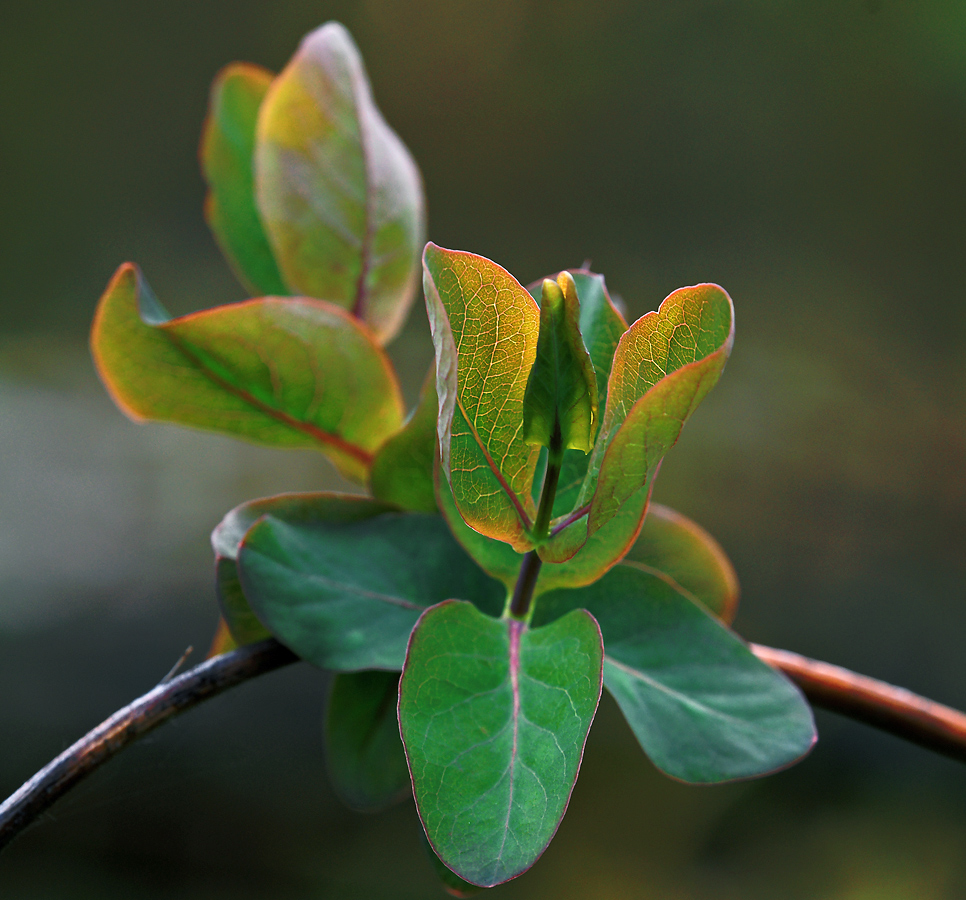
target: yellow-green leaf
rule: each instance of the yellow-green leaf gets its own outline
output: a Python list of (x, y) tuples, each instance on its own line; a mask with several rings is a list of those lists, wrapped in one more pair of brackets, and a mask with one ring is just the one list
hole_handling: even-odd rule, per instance
[(262, 219), (282, 275), (293, 293), (324, 299), (350, 311), (369, 325), (381, 344), (389, 341), (401, 327), (415, 294), (424, 225), (422, 189), (419, 171), (402, 142), (386, 123), (373, 100), (360, 55), (347, 30), (332, 21), (308, 35), (289, 64), (272, 83), (259, 112), (255, 158), (255, 192)]
[(99, 303), (92, 331), (92, 350), (99, 374), (118, 406), (133, 419), (167, 421), (228, 434), (262, 444), (284, 447), (314, 447), (325, 453), (347, 477), (364, 482), (377, 447), (401, 426), (403, 400), (391, 365), (366, 328), (337, 306), (308, 298), (263, 298), (215, 308), (171, 319), (152, 294), (136, 266), (127, 263), (118, 270)]
[(539, 328), (538, 306), (516, 279), (500, 266), (475, 254), (446, 250), (429, 243), (424, 251), (424, 290), (435, 346), (439, 403), (438, 434), (442, 470), (451, 487), (457, 509), (468, 525), (483, 534), (507, 542), (520, 552), (532, 547), (529, 532), (535, 513), (531, 490), (538, 449), (523, 440), (523, 401), (528, 375), (535, 359)]

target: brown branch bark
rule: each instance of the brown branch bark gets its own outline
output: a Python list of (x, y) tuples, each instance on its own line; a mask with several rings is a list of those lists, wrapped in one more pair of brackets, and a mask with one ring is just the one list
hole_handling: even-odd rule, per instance
[(800, 687), (812, 704), (850, 717), (960, 761), (966, 761), (966, 714), (923, 697), (912, 692), (825, 662), (814, 660), (789, 651), (751, 644), (751, 649), (760, 659), (783, 672)]
[[(0, 805), (0, 849), (79, 781), (133, 741), (175, 715), (243, 681), (298, 661), (296, 655), (272, 639), (217, 656), (160, 685), (119, 711), (67, 749)], [(966, 715), (911, 692), (828, 663), (813, 660), (788, 651), (752, 644), (751, 649), (759, 658), (792, 678), (814, 705), (838, 712), (959, 760), (966, 761)]]
[(129, 744), (175, 715), (246, 680), (297, 661), (298, 657), (272, 638), (214, 657), (176, 677), (166, 680), (127, 706), (119, 710), (62, 753), (29, 780), (0, 806), (0, 850), (31, 822), (78, 782)]

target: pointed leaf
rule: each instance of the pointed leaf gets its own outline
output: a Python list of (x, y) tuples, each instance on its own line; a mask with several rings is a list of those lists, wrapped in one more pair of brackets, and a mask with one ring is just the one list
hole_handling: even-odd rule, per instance
[(597, 426), (597, 383), (593, 366), (579, 330), (579, 302), (573, 277), (568, 272), (560, 272), (555, 282), (547, 278), (543, 283), (539, 334), (535, 361), (529, 375), (524, 398), (524, 440), (547, 448), (556, 441), (561, 449), (574, 449), (589, 453), (592, 448)]
[(99, 374), (118, 406), (132, 418), (174, 422), (229, 434), (262, 444), (286, 447), (315, 447), (325, 453), (347, 477), (364, 480), (376, 448), (402, 424), (402, 399), (391, 364), (365, 328), (336, 306), (307, 298), (264, 298), (215, 308), (170, 320), (134, 264), (125, 264), (118, 270), (101, 299), (92, 329), (92, 349)]
[(729, 559), (715, 539), (697, 524), (682, 514), (663, 505), (652, 503), (648, 509), (640, 535), (624, 559), (625, 563), (633, 563), (673, 581), (725, 623), (733, 621), (737, 610), (739, 591), (737, 576)]
[(416, 408), (402, 430), (387, 440), (377, 453), (370, 474), (370, 487), (374, 496), (408, 510), (433, 513), (438, 511), (435, 497), (433, 474), (437, 438), (436, 427), (438, 408), (435, 379), (435, 371), (431, 369), (424, 382)]
[(811, 710), (798, 689), (781, 674), (756, 658), (745, 644), (672, 582), (640, 568), (638, 563), (621, 563), (593, 585), (576, 590), (550, 592), (539, 599), (533, 622), (548, 622), (576, 607), (586, 609), (599, 620), (605, 644), (604, 683), (617, 701), (640, 744), (657, 767), (672, 777), (692, 783), (713, 783), (760, 775), (791, 765), (809, 751), (816, 738)]
[(402, 325), (415, 294), (424, 226), (422, 187), (418, 169), (402, 142), (386, 123), (374, 103), (359, 52), (345, 28), (332, 21), (306, 36), (291, 62), (270, 86), (259, 113), (255, 159), (255, 189), (258, 206), (279, 267), (292, 292), (331, 301), (365, 321), (382, 344), (390, 340)]
[(589, 503), (589, 519), (564, 529), (540, 549), (543, 560), (561, 561), (569, 558), (582, 545), (584, 532), (589, 537), (620, 511), (623, 504), (650, 484), (666, 452), (673, 446), (692, 411), (717, 382), (732, 347), (734, 332), (733, 307), (729, 296), (717, 285), (702, 285), (678, 290), (665, 299), (658, 311), (649, 313), (633, 324), (620, 340), (609, 379), (607, 407), (577, 506)]
[(325, 721), (326, 758), (330, 779), (337, 794), (352, 809), (363, 812), (375, 812), (392, 805), (411, 793), (411, 784), (405, 756), (400, 738), (396, 712), (399, 676), (396, 672), (361, 671), (336, 674), (333, 678)]
[(509, 880), (529, 868), (548, 845), (566, 809), (600, 695), (602, 647), (598, 627), (589, 614), (579, 609), (543, 628), (531, 629), (520, 621), (491, 619), (466, 602), (446, 601), (425, 612), (412, 635), (400, 687), (398, 719), (411, 771), (417, 808), (432, 847), (446, 866), (471, 883), (487, 887)]
[(222, 613), (235, 640), (241, 644), (252, 643), (271, 636), (270, 632), (263, 626), (246, 600), (238, 576), (236, 563), (238, 548), (245, 534), (259, 518), (267, 514), (290, 524), (333, 523), (344, 523), (364, 520), (393, 510), (391, 505), (361, 496), (328, 492), (289, 493), (249, 501), (231, 510), (213, 531), (211, 537), (216, 563), (216, 591)]
[(258, 109), (275, 75), (261, 67), (245, 63), (235, 63), (226, 67), (216, 76), (211, 90), (208, 115), (204, 124), (200, 152), (203, 173), (208, 186), (205, 208), (205, 217), (222, 251), (242, 283), (254, 295), (285, 295), (290, 293), (280, 274), (262, 224), (254, 198), (253, 158)]
[(445, 250), (429, 243), (424, 252), (424, 290), (436, 352), (437, 390), (440, 402), (438, 432), (442, 470), (451, 487), (456, 506), (468, 525), (483, 534), (505, 541), (521, 552), (533, 546), (527, 533), (536, 512), (530, 492), (538, 450), (523, 441), (523, 401), (527, 378), (535, 357), (539, 326), (539, 310), (529, 295), (507, 271), (487, 259), (468, 253)]
[(387, 513), (351, 523), (319, 522), (296, 524), (265, 515), (247, 532), (239, 548), (237, 564), (244, 595), (265, 626), (299, 656), (323, 668), (344, 671), (379, 669), (399, 671), (403, 663), (409, 634), (425, 607), (452, 597), (465, 598), (496, 614), (504, 607), (506, 590), (472, 563), (439, 517), (412, 513)]

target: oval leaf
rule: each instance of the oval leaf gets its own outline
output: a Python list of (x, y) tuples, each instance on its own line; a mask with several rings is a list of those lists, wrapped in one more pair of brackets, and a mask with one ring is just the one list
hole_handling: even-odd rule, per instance
[(798, 688), (784, 676), (755, 657), (745, 643), (671, 581), (639, 568), (637, 563), (621, 563), (594, 584), (580, 589), (548, 593), (539, 599), (533, 618), (534, 623), (550, 622), (575, 607), (589, 610), (600, 624), (605, 646), (604, 683), (617, 701), (643, 749), (658, 768), (670, 776), (690, 783), (714, 783), (762, 775), (793, 764), (810, 750), (817, 738), (811, 710)]
[(262, 444), (286, 447), (315, 447), (325, 453), (347, 477), (364, 481), (377, 446), (400, 427), (403, 411), (401, 393), (389, 361), (365, 328), (336, 306), (307, 298), (263, 298), (216, 308), (172, 319), (155, 299), (137, 267), (127, 263), (118, 270), (99, 303), (92, 331), (92, 352), (101, 377), (118, 406), (132, 418), (174, 422), (229, 434)]
[(448, 601), (425, 611), (411, 638), (399, 692), (399, 722), (412, 777), (417, 808), (432, 847), (446, 866), (470, 883), (488, 887), (509, 880), (529, 868), (549, 844), (565, 812), (600, 695), (602, 648), (599, 629), (591, 616), (579, 609), (543, 628), (531, 629), (520, 621), (491, 619), (466, 602)]
[(419, 514), (388, 513), (352, 523), (321, 522), (292, 524), (266, 515), (248, 530), (239, 548), (237, 564), (244, 595), (257, 615), (274, 636), (301, 657), (323, 668), (346, 672), (367, 669), (401, 670), (410, 633), (424, 608), (453, 596), (471, 601), (490, 612), (499, 613), (505, 603), (506, 590), (474, 565), (453, 538), (441, 517)]
[(272, 83), (259, 113), (255, 159), (255, 191), (260, 212), (281, 271), (292, 292), (331, 301), (365, 321), (382, 344), (391, 339), (402, 325), (415, 294), (424, 226), (422, 187), (418, 169), (402, 142), (386, 123), (374, 103), (359, 52), (345, 28), (332, 21), (308, 35), (287, 67)]
[(394, 510), (392, 505), (356, 495), (327, 492), (289, 493), (249, 501), (231, 510), (213, 531), (211, 537), (216, 563), (216, 593), (223, 616), (235, 640), (241, 644), (256, 642), (270, 636), (270, 632), (263, 626), (246, 600), (238, 575), (236, 563), (238, 548), (245, 534), (261, 516), (270, 514), (276, 519), (293, 524), (330, 523), (346, 523), (364, 520)]
[(399, 677), (396, 672), (362, 671), (336, 674), (333, 678), (325, 721), (325, 740), (328, 771), (334, 789), (347, 806), (359, 812), (376, 812), (394, 804), (411, 793), (410, 777), (399, 733), (396, 711)]
[(539, 449), (523, 441), (523, 401), (528, 375), (535, 359), (539, 328), (539, 308), (522, 286), (505, 269), (482, 257), (468, 253), (445, 250), (429, 242), (424, 251), (424, 291), (436, 352), (437, 389), (439, 400), (438, 435), (442, 470), (450, 485), (456, 505), (465, 522), (480, 533), (509, 543), (520, 553), (532, 547), (528, 532), (536, 511), (530, 492)]
[(285, 295), (290, 293), (279, 272), (256, 206), (254, 192), (253, 159), (258, 110), (275, 75), (261, 67), (245, 63), (236, 63), (226, 67), (216, 76), (210, 93), (209, 110), (203, 129), (200, 153), (203, 172), (209, 191), (205, 201), (205, 217), (220, 247), (242, 284), (254, 295)]

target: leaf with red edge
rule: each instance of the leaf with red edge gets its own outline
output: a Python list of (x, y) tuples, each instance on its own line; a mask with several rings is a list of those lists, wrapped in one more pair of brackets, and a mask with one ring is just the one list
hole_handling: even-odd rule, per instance
[(411, 635), (399, 693), (399, 723), (412, 777), (417, 808), (432, 847), (446, 866), (471, 884), (490, 886), (512, 879), (533, 865), (551, 840), (563, 816), (577, 776), (587, 735), (595, 714), (601, 691), (602, 644), (598, 625), (586, 611), (576, 610), (545, 627), (533, 629), (521, 621), (489, 618), (468, 602), (448, 600), (425, 611)]
[(118, 270), (99, 303), (90, 341), (99, 374), (118, 406), (133, 419), (167, 421), (224, 433), (257, 443), (283, 447), (313, 447), (325, 453), (345, 476), (361, 481), (366, 478), (375, 450), (400, 427), (403, 411), (401, 394), (391, 365), (366, 328), (335, 305), (304, 298), (260, 298), (171, 319), (152, 294), (136, 265), (126, 263)]
[(360, 54), (346, 29), (331, 21), (307, 36), (290, 62), (272, 83), (259, 111), (255, 156), (255, 191), (258, 207), (279, 268), (291, 292), (324, 299), (349, 311), (368, 324), (382, 345), (398, 332), (415, 297), (424, 227), (422, 186), (418, 168), (402, 142), (386, 123), (373, 100)]
[(208, 191), (205, 203), (205, 217), (221, 249), (242, 283), (254, 295), (286, 295), (290, 293), (280, 274), (255, 202), (254, 191), (253, 159), (257, 118), (261, 103), (274, 77), (268, 70), (248, 63), (235, 63), (226, 67), (216, 76), (211, 90), (208, 115), (203, 128), (200, 156)]
[(530, 493), (539, 449), (526, 443), (523, 436), (523, 403), (527, 380), (536, 355), (540, 310), (524, 288), (503, 267), (475, 254), (442, 249), (429, 242), (424, 251), (424, 291), (436, 352), (437, 389), (439, 400), (438, 436), (442, 471), (450, 485), (457, 509), (468, 525), (483, 534), (510, 543), (517, 552), (532, 547), (529, 532), (536, 510)]
[(677, 290), (664, 300), (659, 310), (643, 316), (624, 333), (617, 347), (609, 379), (606, 411), (576, 507), (588, 509), (588, 516), (558, 531), (539, 551), (543, 560), (558, 562), (571, 558), (590, 537), (620, 512), (625, 503), (647, 490), (666, 452), (673, 446), (690, 414), (716, 383), (729, 356), (734, 336), (733, 306), (727, 293), (715, 285), (706, 284)]

